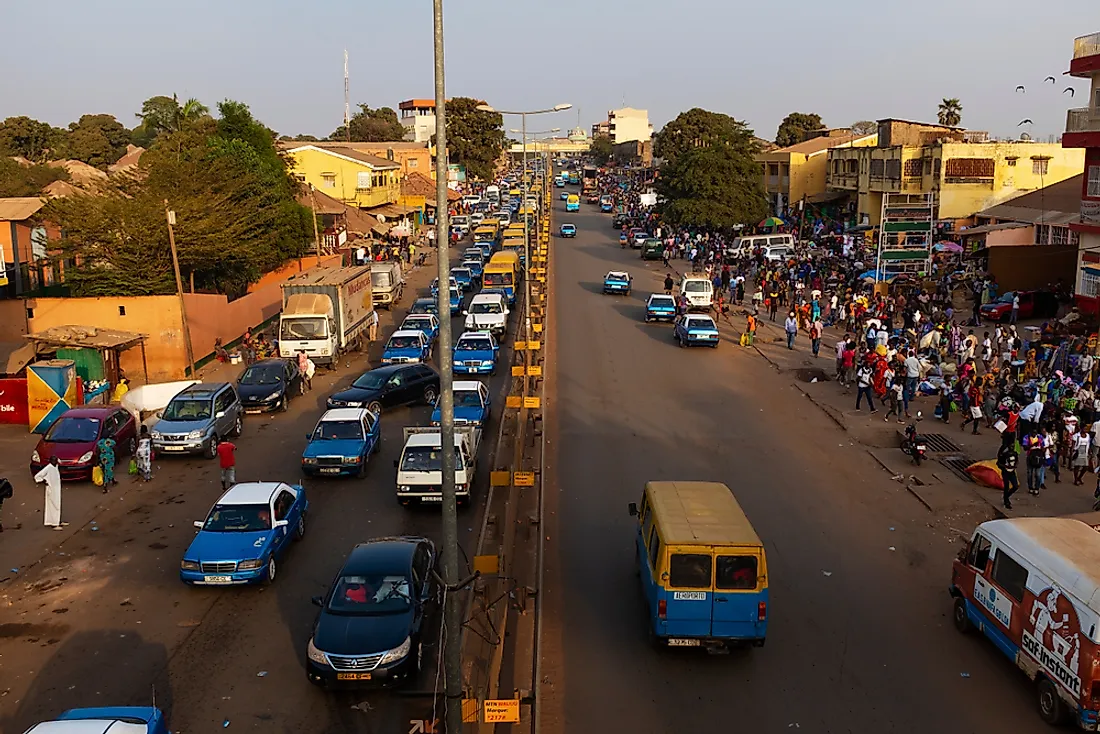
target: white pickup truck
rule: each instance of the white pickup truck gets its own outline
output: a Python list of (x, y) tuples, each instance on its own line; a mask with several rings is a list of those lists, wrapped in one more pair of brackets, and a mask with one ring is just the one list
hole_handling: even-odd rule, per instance
[(465, 317), (465, 330), (489, 332), (499, 339), (506, 333), (509, 311), (504, 297), (498, 293), (479, 293), (473, 297), (468, 308), (464, 311)]
[[(397, 469), (396, 488), (398, 500), (404, 507), (414, 502), (427, 503), (442, 503), (442, 452), (441, 429), (437, 427), (404, 427), (404, 445), (400, 459), (394, 463)], [(481, 429), (469, 426), (455, 426), (456, 473), (455, 478), (457, 502), (460, 506), (469, 504), (477, 461), (477, 453), (481, 436)]]

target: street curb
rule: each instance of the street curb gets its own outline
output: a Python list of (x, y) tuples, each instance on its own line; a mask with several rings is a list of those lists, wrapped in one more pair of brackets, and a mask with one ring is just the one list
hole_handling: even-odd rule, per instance
[[(931, 513), (935, 512), (931, 506), (913, 487), (912, 483), (906, 481), (904, 487), (914, 497)], [(882, 469), (894, 477), (894, 470), (890, 468), (868, 448), (866, 451)]]

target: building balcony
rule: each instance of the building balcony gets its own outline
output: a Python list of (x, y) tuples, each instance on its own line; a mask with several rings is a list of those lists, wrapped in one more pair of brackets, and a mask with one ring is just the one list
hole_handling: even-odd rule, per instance
[[(1067, 110), (1066, 127), (1062, 142), (1064, 148), (1083, 148), (1100, 147), (1100, 109), (1086, 107)], [(1099, 64), (1100, 56), (1096, 56)]]
[(1074, 43), (1074, 55), (1070, 65), (1069, 74), (1077, 77), (1088, 78), (1100, 72), (1100, 32), (1077, 38)]
[(1084, 57), (1100, 55), (1100, 32), (1076, 38), (1074, 42), (1074, 59), (1084, 58)]

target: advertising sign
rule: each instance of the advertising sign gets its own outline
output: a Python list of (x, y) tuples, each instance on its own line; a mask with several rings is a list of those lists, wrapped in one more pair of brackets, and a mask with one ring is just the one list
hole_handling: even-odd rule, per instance
[(22, 378), (18, 379), (11, 378), (9, 379), (0, 379), (0, 424), (27, 425), (29, 419), (27, 389), (27, 380)]

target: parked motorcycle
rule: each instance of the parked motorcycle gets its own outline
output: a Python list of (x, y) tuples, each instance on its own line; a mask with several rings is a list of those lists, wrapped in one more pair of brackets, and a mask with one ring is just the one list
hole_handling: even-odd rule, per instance
[(919, 466), (921, 462), (925, 457), (927, 447), (924, 441), (917, 432), (917, 424), (922, 418), (922, 413), (918, 411), (915, 421), (906, 426), (901, 448), (903, 452), (911, 457), (915, 465)]

